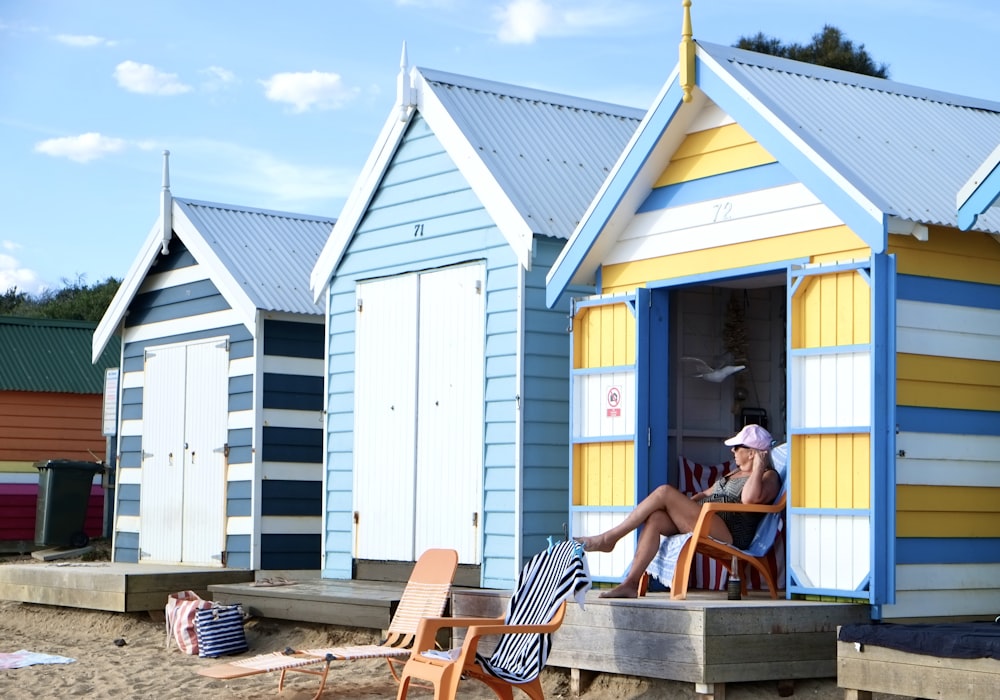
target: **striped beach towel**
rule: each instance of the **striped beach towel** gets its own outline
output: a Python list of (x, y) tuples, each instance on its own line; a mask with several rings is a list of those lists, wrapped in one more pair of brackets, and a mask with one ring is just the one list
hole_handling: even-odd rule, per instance
[[(532, 557), (520, 572), (516, 589), (509, 602), (504, 623), (511, 625), (544, 624), (550, 621), (563, 602), (572, 596), (583, 609), (585, 593), (591, 588), (589, 569), (581, 546), (572, 540), (556, 544)], [(550, 639), (548, 634), (508, 634), (502, 636), (491, 656), (486, 658), (477, 653), (477, 662), (487, 672), (508, 682), (518, 684), (530, 682), (540, 674), (546, 663), (550, 650)]]

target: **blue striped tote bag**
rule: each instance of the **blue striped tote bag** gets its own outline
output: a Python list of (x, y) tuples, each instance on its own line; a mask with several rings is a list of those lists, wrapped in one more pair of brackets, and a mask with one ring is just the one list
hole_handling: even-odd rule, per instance
[(216, 604), (209, 608), (198, 610), (195, 616), (195, 628), (198, 644), (198, 653), (200, 657), (215, 657), (241, 653), (248, 650), (244, 627), (244, 613), (242, 605), (238, 603), (228, 605)]

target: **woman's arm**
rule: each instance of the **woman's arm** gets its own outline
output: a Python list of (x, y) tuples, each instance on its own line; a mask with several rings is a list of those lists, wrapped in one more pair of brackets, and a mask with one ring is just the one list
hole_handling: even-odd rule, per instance
[(769, 504), (773, 502), (779, 490), (779, 478), (775, 470), (767, 468), (768, 462), (768, 453), (754, 450), (752, 457), (752, 470), (741, 492), (741, 501), (745, 504)]

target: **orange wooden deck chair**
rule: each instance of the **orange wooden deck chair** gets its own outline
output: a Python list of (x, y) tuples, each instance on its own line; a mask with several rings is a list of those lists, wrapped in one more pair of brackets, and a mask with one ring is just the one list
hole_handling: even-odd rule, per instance
[[(550, 650), (550, 635), (561, 626), (566, 611), (567, 599), (573, 595), (580, 605), (591, 583), (582, 547), (572, 540), (553, 545), (532, 557), (522, 570), (505, 616), (496, 618), (426, 618), (421, 622), (413, 651), (402, 672), (396, 700), (406, 699), (412, 679), (417, 679), (433, 687), (435, 700), (453, 700), (456, 696), (460, 680), (472, 679), (484, 682), (500, 699), (513, 700), (513, 688), (519, 688), (534, 700), (544, 700), (540, 677)], [(434, 639), (441, 628), (467, 628), (461, 647), (446, 652), (433, 650)], [(486, 636), (500, 636), (489, 658), (477, 652), (480, 641)]]
[(458, 564), (458, 553), (451, 549), (429, 549), (422, 554), (414, 566), (384, 639), (378, 644), (295, 650), (265, 654), (197, 670), (198, 674), (218, 679), (231, 679), (271, 672), (280, 671), (278, 687), (279, 692), (283, 689), (287, 671), (294, 671), (319, 676), (320, 682), (314, 700), (318, 699), (324, 690), (331, 663), (337, 661), (346, 661), (371, 658), (385, 658), (393, 677), (399, 682), (399, 670), (410, 653), (421, 618), (441, 616), (445, 609)]
[[(737, 504), (712, 502), (704, 504), (691, 536), (679, 551), (670, 588), (670, 598), (676, 600), (685, 600), (696, 553), (700, 553), (720, 561), (730, 573), (735, 560), (741, 583), (742, 595), (746, 595), (750, 567), (757, 570), (766, 583), (772, 600), (778, 598), (777, 568), (772, 549), (786, 505), (788, 474), (788, 443), (775, 447), (772, 451), (772, 462), (781, 480), (780, 490), (773, 504)], [(711, 520), (720, 511), (766, 514), (758, 525), (754, 538), (745, 551), (709, 536)], [(640, 595), (644, 595), (648, 587), (649, 572), (642, 576), (639, 587)]]

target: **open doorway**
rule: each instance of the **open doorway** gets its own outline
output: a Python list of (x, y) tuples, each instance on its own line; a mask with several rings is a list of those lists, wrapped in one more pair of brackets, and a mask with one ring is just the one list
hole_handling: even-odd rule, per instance
[(668, 351), (667, 470), (668, 483), (677, 483), (677, 457), (681, 456), (705, 464), (715, 464), (729, 459), (732, 455), (721, 442), (748, 423), (758, 423), (767, 428), (778, 443), (785, 441), (787, 381), (786, 362), (786, 284), (783, 275), (729, 280), (673, 289), (669, 295)]

